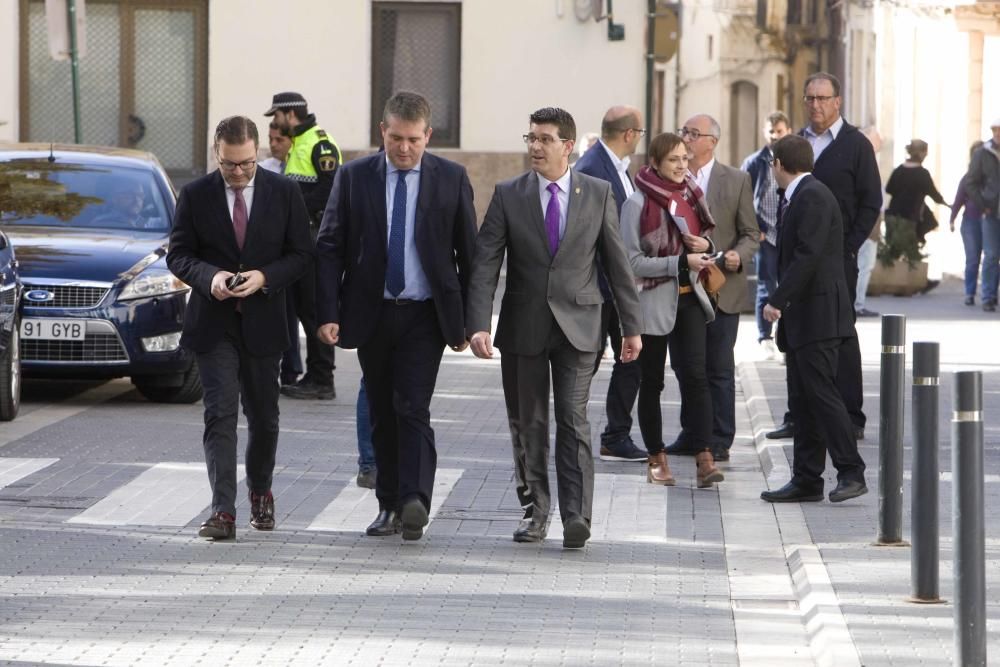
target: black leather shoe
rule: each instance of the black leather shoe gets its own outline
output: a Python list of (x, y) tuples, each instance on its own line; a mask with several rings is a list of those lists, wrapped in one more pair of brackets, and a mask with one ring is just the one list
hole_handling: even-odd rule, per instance
[(250, 491), (250, 510), (251, 514), (250, 525), (257, 530), (266, 531), (273, 530), (275, 525), (275, 518), (274, 499), (272, 494), (269, 490), (266, 494), (256, 494)]
[(829, 495), (829, 500), (834, 503), (841, 502), (866, 494), (868, 491), (866, 484), (863, 482), (847, 480), (841, 480)]
[(218, 541), (235, 539), (235, 518), (227, 513), (223, 512), (214, 512), (201, 526), (198, 533), (200, 537), (211, 539)]
[(423, 529), (428, 523), (428, 512), (422, 501), (418, 498), (412, 498), (404, 503), (400, 513), (401, 517), (402, 537), (405, 540), (419, 540), (423, 534)]
[(674, 442), (664, 448), (664, 450), (668, 455), (681, 456), (695, 456), (705, 449), (697, 449), (676, 439)]
[(590, 537), (590, 527), (584, 518), (578, 515), (574, 515), (564, 522), (563, 541), (563, 549), (582, 549)]
[(376, 470), (373, 469), (368, 471), (359, 471), (356, 480), (356, 485), (361, 488), (374, 489), (376, 481)]
[(762, 500), (773, 503), (794, 502), (818, 502), (823, 500), (823, 494), (821, 489), (819, 492), (812, 492), (799, 486), (792, 482), (789, 482), (778, 490), (762, 492), (760, 496)]
[(281, 394), (293, 399), (314, 400), (331, 400), (336, 397), (336, 393), (332, 378), (329, 384), (316, 382), (306, 374), (297, 384), (282, 386), (280, 390)]
[(712, 451), (714, 462), (725, 462), (730, 460), (730, 454), (728, 448), (719, 448)]
[(521, 520), (513, 535), (513, 541), (521, 543), (534, 543), (543, 541), (547, 534), (548, 525), (546, 521), (534, 521), (531, 517), (527, 517)]
[(853, 430), (854, 436), (856, 441), (865, 440), (865, 431), (864, 427), (859, 427), (855, 426)]
[(793, 438), (795, 434), (795, 422), (785, 422), (772, 431), (765, 433), (765, 438), (770, 439), (782, 439)]
[(397, 512), (389, 510), (380, 510), (375, 520), (366, 528), (366, 535), (380, 537), (393, 535), (399, 533), (401, 528), (400, 519)]

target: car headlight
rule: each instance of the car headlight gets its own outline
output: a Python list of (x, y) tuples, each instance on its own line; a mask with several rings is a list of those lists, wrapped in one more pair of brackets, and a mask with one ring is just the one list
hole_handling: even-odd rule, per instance
[(124, 300), (155, 297), (189, 290), (188, 286), (166, 269), (146, 269), (126, 284), (118, 299)]

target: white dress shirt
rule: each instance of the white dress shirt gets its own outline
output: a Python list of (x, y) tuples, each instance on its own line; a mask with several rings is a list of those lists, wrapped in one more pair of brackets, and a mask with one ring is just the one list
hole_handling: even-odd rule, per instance
[(711, 171), (715, 163), (714, 155), (713, 158), (698, 171), (691, 174), (693, 178), (700, 188), (704, 195), (708, 196), (708, 188), (710, 183)]
[[(256, 172), (254, 176), (242, 190), (241, 194), (244, 200), (246, 207), (248, 222), (252, 208), (256, 175)], [(236, 194), (232, 187), (226, 184), (225, 191), (230, 218), (232, 221)]]
[[(798, 175), (787, 187), (784, 195), (786, 202), (790, 203), (793, 195), (798, 186), (804, 177), (810, 174), (812, 172), (806, 172)], [(786, 211), (787, 209), (787, 204), (786, 205)]]
[(555, 182), (559, 189), (557, 194), (560, 207), (559, 237), (561, 241), (565, 233), (571, 175), (571, 170), (567, 169), (563, 176), (555, 181), (551, 181), (538, 174), (538, 182), (543, 221), (552, 194), (547, 190), (549, 184)]
[(826, 131), (818, 135), (807, 125), (805, 129), (805, 137), (810, 143), (812, 147), (814, 156), (814, 161), (818, 159), (822, 153), (837, 137), (844, 124), (843, 117), (839, 117)]
[(634, 187), (628, 175), (628, 169), (630, 165), (630, 156), (620, 159), (607, 145), (603, 140), (599, 140), (599, 142), (606, 152), (615, 168), (625, 192), (625, 197), (628, 198), (634, 191)]

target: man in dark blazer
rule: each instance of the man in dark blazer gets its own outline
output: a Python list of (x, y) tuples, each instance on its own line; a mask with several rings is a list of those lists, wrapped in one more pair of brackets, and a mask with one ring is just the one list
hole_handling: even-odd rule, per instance
[[(832, 74), (820, 72), (808, 76), (804, 86), (804, 103), (809, 123), (799, 134), (808, 140), (812, 147), (815, 165), (812, 174), (832, 191), (839, 206), (843, 221), (844, 271), (853, 304), (855, 299), (858, 275), (858, 253), (877, 222), (882, 206), (882, 185), (872, 144), (858, 128), (847, 123), (840, 114), (841, 101), (839, 80)], [(863, 439), (867, 419), (863, 411), (863, 382), (860, 347), (855, 333), (847, 342), (839, 357), (837, 384), (852, 420), (856, 439)], [(789, 437), (794, 431), (794, 411), (789, 410), (782, 425), (767, 435), (772, 438)]]
[[(725, 283), (718, 294), (716, 318), (706, 326), (706, 371), (712, 399), (713, 417), (712, 451), (715, 461), (727, 461), (736, 434), (736, 390), (734, 349), (737, 340), (740, 311), (748, 291), (745, 267), (749, 265), (759, 246), (760, 233), (753, 205), (753, 189), (749, 175), (716, 159), (715, 153), (722, 131), (717, 121), (709, 115), (699, 114), (687, 120), (679, 132), (692, 156), (688, 166), (692, 176), (704, 193), (715, 224), (712, 237), (715, 247), (724, 254)], [(666, 448), (668, 454), (697, 456), (701, 450), (691, 445), (687, 429), (689, 423), (688, 406), (682, 395), (681, 418), (682, 431), (675, 442)]]
[(279, 427), (278, 378), (280, 357), (289, 344), (285, 290), (304, 273), (313, 256), (308, 216), (300, 190), (293, 182), (255, 166), (259, 136), (253, 121), (237, 115), (220, 122), (215, 133), (215, 150), (220, 169), (189, 183), (180, 192), (166, 260), (172, 273), (193, 288), (185, 315), (181, 344), (195, 353), (204, 389), (204, 447), (212, 494), (212, 514), (199, 529), (199, 536), (219, 540), (235, 538), (238, 409), (241, 401), (249, 426), (245, 465), (250, 498), (251, 526), (261, 531), (274, 529), (274, 500), (271, 488)]
[[(636, 446), (631, 437), (632, 419), (631, 415), (639, 389), (640, 371), (638, 364), (621, 363), (621, 323), (602, 269), (599, 282), (604, 302), (602, 309), (602, 330), (610, 338), (615, 357), (606, 397), (606, 410), (607, 424), (601, 435), (600, 459), (610, 461), (648, 461), (648, 452)], [(611, 186), (618, 217), (625, 200), (635, 191), (629, 172), (630, 156), (634, 154), (645, 131), (642, 127), (642, 113), (632, 106), (615, 106), (608, 110), (602, 120), (600, 140), (585, 153), (573, 166), (578, 172), (607, 181)], [(600, 366), (600, 354), (594, 371)]]
[(545, 108), (532, 113), (526, 139), (532, 171), (497, 185), (477, 239), (468, 299), (467, 326), (473, 351), (479, 358), (492, 358), (491, 321), (493, 301), (505, 253), (507, 257), (506, 285), (496, 335), (496, 346), (502, 351), (501, 372), (513, 448), (517, 494), (526, 512), (513, 538), (519, 542), (539, 542), (546, 536), (551, 503), (548, 478), (550, 366), (557, 426), (555, 459), (564, 548), (582, 548), (589, 538), (594, 475), (587, 407), (594, 364), (602, 346), (601, 315), (602, 296), (598, 287), (596, 262), (600, 260), (616, 303), (623, 329), (622, 362), (635, 361), (641, 348), (641, 313), (630, 265), (624, 249), (609, 183), (569, 169), (568, 160), (577, 133), (572, 116), (563, 109)]
[(842, 217), (833, 193), (809, 173), (813, 166), (812, 147), (803, 137), (788, 135), (774, 144), (774, 176), (787, 201), (783, 215), (779, 213), (778, 286), (763, 309), (767, 321), (779, 321), (777, 344), (787, 355), (788, 375), (796, 381), (789, 383), (789, 395), (799, 426), (794, 437), (793, 477), (782, 489), (762, 492), (761, 498), (770, 502), (802, 502), (822, 500), (827, 450), (837, 470), (838, 484), (829, 496), (831, 502), (839, 502), (868, 493), (864, 478), (865, 465), (859, 454), (850, 418), (836, 385), (837, 360), (847, 341), (854, 337), (853, 301), (844, 273)]
[(427, 524), (434, 483), (437, 457), (429, 409), (445, 344), (458, 352), (466, 348), (464, 303), (476, 230), (472, 188), (464, 167), (424, 151), (432, 134), (430, 105), (416, 93), (398, 92), (386, 102), (381, 128), (385, 151), (347, 163), (338, 170), (317, 239), (320, 339), (345, 348), (357, 348), (371, 413), (377, 473), (375, 489), (380, 511), (365, 533), (374, 537), (401, 533), (404, 540), (419, 540)]

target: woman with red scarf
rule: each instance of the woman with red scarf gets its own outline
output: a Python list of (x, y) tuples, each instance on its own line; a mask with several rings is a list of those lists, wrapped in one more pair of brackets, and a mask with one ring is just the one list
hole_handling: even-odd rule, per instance
[(675, 485), (664, 450), (660, 398), (664, 385), (664, 374), (667, 351), (689, 414), (693, 444), (703, 451), (696, 456), (698, 488), (707, 488), (725, 478), (715, 466), (710, 443), (712, 432), (712, 405), (706, 374), (706, 325), (714, 319), (714, 306), (699, 281), (699, 274), (713, 261), (706, 253), (714, 252), (714, 245), (708, 237), (715, 225), (701, 190), (688, 174), (688, 151), (680, 136), (664, 132), (652, 140), (648, 149), (649, 163), (640, 169), (635, 179), (636, 190), (623, 205), (621, 216), (622, 237), (637, 281), (644, 321), (642, 338), (643, 350), (639, 358), (641, 380), (638, 401), (638, 422), (649, 455), (647, 477), (650, 484)]

